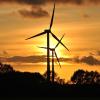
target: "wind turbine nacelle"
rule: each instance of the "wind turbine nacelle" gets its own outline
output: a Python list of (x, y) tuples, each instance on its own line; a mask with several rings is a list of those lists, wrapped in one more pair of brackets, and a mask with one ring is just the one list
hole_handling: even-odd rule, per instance
[(50, 48), (51, 51), (55, 51), (55, 48)]
[(44, 31), (47, 33), (51, 33), (51, 30), (48, 29)]

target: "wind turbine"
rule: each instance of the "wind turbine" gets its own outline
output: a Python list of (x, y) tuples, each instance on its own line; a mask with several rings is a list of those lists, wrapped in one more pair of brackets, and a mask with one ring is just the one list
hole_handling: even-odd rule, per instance
[(50, 81), (50, 60), (49, 56), (50, 56), (49, 52), (50, 44), (50, 40), (49, 36), (50, 34), (61, 44), (68, 50), (66, 46), (53, 34), (51, 30), (53, 23), (54, 16), (55, 8), (55, 0), (54, 2), (54, 6), (51, 20), (49, 29), (47, 29), (40, 33), (31, 37), (26, 39), (26, 40), (37, 37), (42, 35), (47, 34), (47, 81)]
[[(54, 48), (49, 48), (49, 49), (52, 53), (52, 81), (54, 84), (54, 54), (58, 62), (60, 67), (61, 67), (59, 59), (56, 52), (56, 48), (60, 45), (59, 44), (63, 38), (65, 36), (63, 35), (59, 42), (57, 44)], [(40, 48), (47, 49), (47, 47), (38, 47)]]

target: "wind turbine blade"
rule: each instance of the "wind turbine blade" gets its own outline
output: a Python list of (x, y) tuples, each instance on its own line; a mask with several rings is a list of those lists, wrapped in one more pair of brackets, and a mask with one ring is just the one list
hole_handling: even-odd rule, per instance
[(59, 59), (55, 50), (55, 55), (59, 64), (60, 68), (61, 67)]
[[(39, 47), (37, 48), (47, 49), (47, 47)], [(52, 48), (49, 48), (50, 51), (52, 51)]]
[(52, 16), (50, 26), (50, 30), (51, 30), (53, 23), (55, 10), (55, 0), (54, 1), (54, 6)]
[(69, 51), (69, 49), (57, 38), (51, 31), (52, 36), (61, 44)]
[(26, 40), (37, 37), (38, 36), (40, 36), (46, 34), (46, 32), (41, 32), (43, 33), (40, 33), (29, 38), (25, 39)]
[(60, 43), (62, 40), (65, 34), (64, 34), (60, 40), (60, 42), (59, 41), (55, 47), (55, 50), (57, 48)]
[(47, 49), (47, 47), (39, 47), (37, 48)]

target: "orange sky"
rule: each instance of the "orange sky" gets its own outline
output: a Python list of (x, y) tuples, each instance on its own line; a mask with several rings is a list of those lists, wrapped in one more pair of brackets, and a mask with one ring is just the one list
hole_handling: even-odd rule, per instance
[[(53, 27), (52, 30), (56, 36), (60, 39), (65, 32), (65, 36), (62, 42), (70, 49), (70, 52), (67, 52), (67, 51), (63, 46), (59, 45), (58, 49), (57, 47), (58, 56), (61, 57), (73, 57), (78, 56), (82, 57), (83, 56), (87, 56), (91, 53), (95, 53), (100, 50), (99, 45), (100, 47), (100, 5), (75, 5), (69, 4), (71, 5), (63, 4), (56, 4), (56, 9)], [(46, 4), (44, 8), (42, 5), (42, 8), (48, 12), (51, 15), (42, 17), (37, 17), (37, 18), (33, 16), (33, 18), (22, 16), (18, 13), (18, 10), (25, 9), (31, 9), (30, 5), (24, 5), (22, 6), (18, 4), (14, 3), (11, 4), (4, 4), (0, 5), (0, 56), (6, 57), (17, 56), (21, 56), (40, 55), (46, 55), (46, 51), (41, 49), (38, 49), (37, 46), (46, 46), (46, 35), (33, 39), (26, 41), (25, 39), (31, 36), (41, 32), (46, 28), (50, 27), (49, 26), (52, 10), (53, 4)], [(53, 47), (55, 46), (57, 42), (52, 38), (51, 39), (51, 47)], [(95, 55), (95, 56), (99, 61), (99, 56)], [(8, 54), (4, 54), (3, 51), (6, 51), (7, 53)]]

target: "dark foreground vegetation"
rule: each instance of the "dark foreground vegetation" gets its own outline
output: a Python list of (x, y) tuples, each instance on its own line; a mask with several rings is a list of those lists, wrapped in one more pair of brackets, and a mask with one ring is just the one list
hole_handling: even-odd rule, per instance
[[(72, 82), (76, 84), (71, 84), (65, 83), (61, 84), (58, 82), (53, 83), (51, 82), (47, 82), (44, 76), (38, 73), (19, 72), (14, 71), (9, 64), (9, 67), (8, 64), (5, 68), (5, 70), (0, 67), (1, 72), (0, 73), (0, 96), (3, 97), (3, 96), (6, 97), (58, 97), (56, 98), (63, 97), (96, 97), (100, 97), (100, 84), (97, 84), (96, 81), (97, 76), (98, 78), (97, 82), (99, 82), (100, 81), (99, 77), (100, 75), (96, 72), (95, 72), (91, 74), (88, 72), (87, 72), (80, 70), (74, 73), (74, 74), (71, 79)], [(93, 81), (94, 79), (95, 83), (94, 84)], [(93, 77), (91, 76), (92, 74), (93, 76)], [(88, 82), (87, 84), (85, 83)], [(5, 71), (6, 69), (6, 73)], [(90, 77), (90, 81), (89, 79)], [(92, 83), (90, 83), (91, 81)]]

